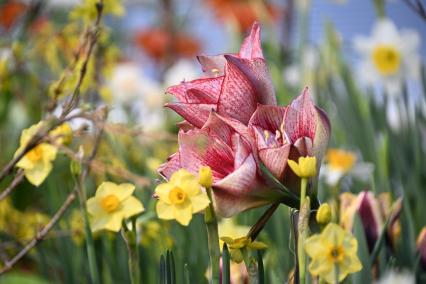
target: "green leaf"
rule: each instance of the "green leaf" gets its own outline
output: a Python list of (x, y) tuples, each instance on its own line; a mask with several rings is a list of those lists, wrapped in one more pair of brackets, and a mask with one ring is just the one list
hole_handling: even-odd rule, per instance
[(228, 248), (226, 243), (224, 243), (222, 253), (222, 276), (221, 283), (226, 284), (230, 284), (230, 257)]
[(166, 284), (167, 277), (166, 276), (166, 263), (165, 259), (163, 255), (161, 255), (160, 258), (159, 279), (159, 284)]
[(363, 225), (361, 220), (358, 214), (355, 214), (354, 225), (354, 230), (353, 232), (358, 242), (358, 256), (363, 266), (361, 271), (351, 275), (352, 281), (353, 284), (363, 284), (372, 282), (371, 275), (371, 265), (369, 252)]
[(261, 251), (258, 250), (257, 252), (258, 272), (258, 276), (259, 278), (258, 283), (260, 284), (264, 284), (265, 282), (264, 268), (262, 256)]

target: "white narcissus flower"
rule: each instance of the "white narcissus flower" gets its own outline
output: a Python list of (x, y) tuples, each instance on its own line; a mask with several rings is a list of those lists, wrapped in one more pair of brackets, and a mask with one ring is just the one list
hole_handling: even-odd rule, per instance
[(187, 60), (180, 60), (170, 67), (165, 74), (164, 79), (164, 85), (166, 86), (170, 86), (178, 84), (182, 82), (183, 81), (189, 81), (198, 78), (200, 75), (200, 70), (191, 62)]
[(407, 271), (399, 272), (395, 272), (397, 271), (390, 270), (382, 277), (380, 279), (376, 284), (414, 284), (415, 282), (415, 278), (414, 274)]
[(374, 26), (370, 37), (362, 36), (355, 37), (354, 46), (357, 52), (363, 57), (359, 67), (359, 71), (360, 79), (368, 85), (373, 86), (377, 84), (381, 84), (388, 96), (395, 96), (400, 95), (404, 81), (411, 79), (416, 79), (419, 77), (420, 65), (420, 58), (419, 54), (420, 38), (417, 32), (410, 30), (400, 30), (399, 32), (394, 23), (387, 19), (381, 19)]
[(321, 169), (320, 173), (323, 178), (328, 185), (333, 187), (338, 185), (338, 184), (343, 177), (348, 175), (353, 176), (362, 180), (366, 180), (369, 179), (375, 167), (372, 164), (358, 161), (357, 155), (353, 152), (340, 149), (329, 149), (326, 154), (325, 163)]
[(146, 76), (136, 63), (130, 62), (118, 64), (114, 70), (109, 85), (114, 104), (110, 120), (111, 122), (127, 122), (126, 111), (130, 108), (135, 115), (137, 120), (145, 130), (151, 130), (160, 128), (164, 122), (163, 106), (164, 102), (163, 90), (160, 83)]

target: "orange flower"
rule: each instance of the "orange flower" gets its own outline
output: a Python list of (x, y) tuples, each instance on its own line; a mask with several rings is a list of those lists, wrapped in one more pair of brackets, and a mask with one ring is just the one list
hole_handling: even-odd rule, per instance
[[(263, 1), (258, 1), (240, 0), (207, 0), (207, 4), (213, 9), (215, 13), (218, 18), (224, 21), (235, 21), (238, 25), (240, 32), (244, 32), (248, 30), (254, 22), (260, 20), (262, 16), (266, 16), (275, 20), (277, 17), (277, 7), (274, 6)], [(259, 10), (259, 7), (264, 8)]]
[(164, 60), (169, 55), (174, 55), (178, 57), (191, 57), (196, 55), (200, 50), (200, 45), (198, 41), (190, 36), (183, 32), (177, 32), (174, 36), (168, 31), (161, 28), (152, 28), (139, 32), (135, 37), (135, 44), (151, 57), (158, 61)]
[(23, 15), (25, 11), (27, 6), (24, 4), (19, 2), (11, 1), (6, 3), (0, 7), (0, 26), (6, 29), (6, 30), (10, 29), (17, 19), (18, 18)]

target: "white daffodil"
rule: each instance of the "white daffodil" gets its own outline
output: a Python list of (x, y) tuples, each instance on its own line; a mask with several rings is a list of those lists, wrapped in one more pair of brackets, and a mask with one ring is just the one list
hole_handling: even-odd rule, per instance
[(407, 271), (400, 272), (396, 272), (396, 271), (391, 270), (386, 273), (380, 279), (376, 284), (414, 284), (415, 282), (415, 278), (414, 274)]
[(372, 164), (358, 161), (357, 155), (353, 152), (339, 149), (329, 149), (326, 154), (325, 163), (321, 169), (320, 173), (323, 178), (328, 185), (332, 187), (336, 186), (344, 176), (353, 176), (362, 180), (368, 180), (371, 176), (374, 167)]
[(113, 122), (126, 123), (128, 120), (129, 110), (134, 114), (134, 118), (141, 124), (144, 130), (152, 130), (160, 128), (164, 122), (163, 106), (164, 102), (163, 90), (160, 83), (146, 76), (136, 63), (130, 62), (118, 64), (114, 69), (110, 83), (108, 87), (113, 100), (112, 110), (110, 116), (109, 121)]
[(403, 84), (406, 80), (418, 78), (420, 69), (420, 59), (419, 54), (420, 38), (417, 32), (410, 30), (398, 30), (393, 22), (387, 19), (381, 19), (374, 26), (370, 37), (362, 36), (355, 37), (354, 44), (355, 48), (362, 58), (359, 68), (360, 79), (368, 85), (372, 86), (381, 85), (388, 96), (396, 96), (400, 94), (402, 89)]

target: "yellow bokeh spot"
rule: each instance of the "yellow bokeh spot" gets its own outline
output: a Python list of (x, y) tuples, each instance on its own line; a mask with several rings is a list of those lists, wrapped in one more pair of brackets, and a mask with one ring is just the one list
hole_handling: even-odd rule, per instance
[(178, 187), (174, 187), (169, 193), (169, 198), (172, 203), (173, 204), (178, 205), (176, 204), (181, 204), (185, 201), (186, 197), (186, 193), (180, 188)]
[(401, 62), (401, 57), (400, 53), (396, 48), (391, 45), (379, 45), (375, 47), (372, 53), (372, 58), (374, 65), (380, 74), (384, 76), (392, 75), (398, 72), (400, 68)]
[(26, 154), (26, 156), (31, 162), (35, 163), (41, 160), (43, 156), (43, 150), (41, 146), (42, 145), (39, 145), (35, 147)]
[(353, 152), (337, 149), (331, 149), (327, 151), (326, 158), (330, 167), (336, 170), (339, 170), (345, 173), (351, 170), (353, 167), (356, 161), (356, 156)]
[(118, 207), (120, 203), (119, 199), (115, 195), (111, 194), (103, 198), (100, 203), (102, 208), (107, 212), (110, 213), (116, 210)]

